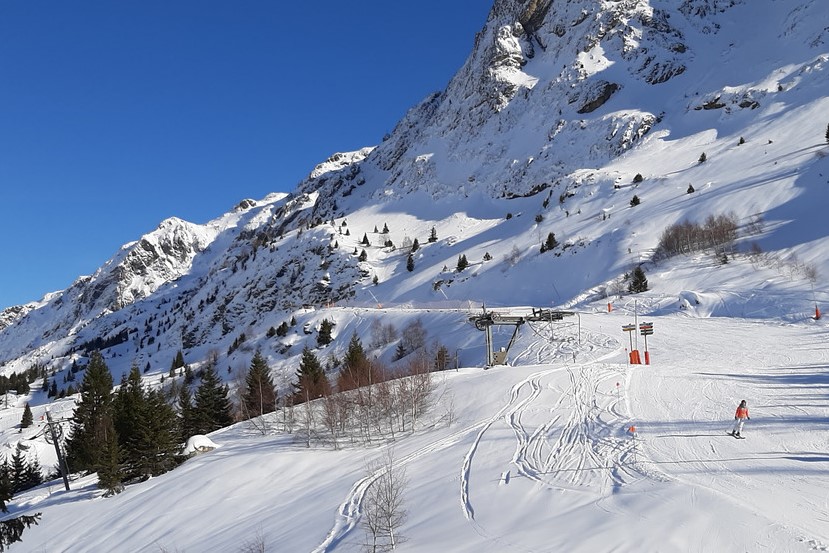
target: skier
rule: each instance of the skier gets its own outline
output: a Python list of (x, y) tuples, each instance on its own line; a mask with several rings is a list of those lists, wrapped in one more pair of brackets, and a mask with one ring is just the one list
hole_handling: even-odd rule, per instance
[(731, 435), (737, 438), (741, 438), (741, 433), (745, 420), (750, 420), (749, 412), (747, 406), (746, 400), (742, 400), (736, 410), (734, 420), (735, 418), (735, 423), (730, 435)]

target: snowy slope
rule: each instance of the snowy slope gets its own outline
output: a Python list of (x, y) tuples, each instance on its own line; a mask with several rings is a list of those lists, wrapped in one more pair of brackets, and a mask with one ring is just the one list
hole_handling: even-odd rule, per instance
[[(594, 311), (558, 328), (554, 342), (542, 325), (536, 332), (523, 331), (512, 356), (514, 366), (491, 369), (469, 368), (439, 374), (440, 391), (429, 423), (395, 442), (367, 448), (306, 447), (284, 433), (260, 434), (244, 423), (210, 435), (220, 448), (190, 460), (177, 470), (133, 487), (116, 497), (100, 500), (92, 478), (75, 481), (71, 492), (64, 492), (59, 481), (21, 495), (15, 507), (44, 512), (43, 524), (27, 531), (24, 542), (11, 550), (32, 551), (244, 551), (245, 544), (263, 543), (268, 551), (358, 551), (365, 538), (359, 518), (367, 462), (389, 447), (408, 478), (404, 551), (720, 551), (809, 551), (829, 546), (826, 519), (826, 426), (829, 415), (825, 373), (829, 365), (825, 324), (784, 324), (734, 318), (692, 318), (677, 314), (653, 317), (655, 332), (648, 343), (653, 365), (626, 365), (622, 326), (634, 316), (621, 305), (613, 313)], [(735, 405), (746, 397), (752, 415), (740, 442), (726, 435)], [(458, 329), (482, 339), (457, 316), (444, 330)]]
[[(113, 498), (101, 499), (93, 477), (73, 481), (71, 493), (55, 481), (15, 498), (13, 512), (43, 512), (43, 519), (12, 551), (243, 551), (262, 541), (269, 551), (357, 551), (365, 538), (360, 525), (367, 464), (390, 446), (409, 477), (404, 551), (799, 551), (828, 549), (826, 473), (827, 357), (825, 320), (812, 317), (829, 302), (829, 229), (823, 213), (828, 202), (829, 18), (818, 0), (540, 1), (497, 0), (469, 58), (448, 87), (414, 107), (380, 145), (334, 155), (314, 168), (293, 194), (246, 201), (204, 226), (173, 219), (123, 249), (91, 277), (82, 277), (70, 288), (0, 314), (0, 370), (7, 375), (41, 362), (64, 390), (72, 361), (84, 359), (97, 338), (113, 339), (103, 352), (116, 380), (136, 362), (148, 384), (159, 385), (178, 349), (196, 369), (213, 352), (229, 383), (260, 348), (281, 391), (291, 386), (303, 345), (317, 348), (315, 330), (325, 317), (335, 322), (335, 341), (318, 355), (342, 355), (353, 332), (372, 344), (372, 324), (425, 323), (430, 344), (440, 343), (456, 353), (462, 370), (441, 374), (435, 406), (414, 434), (370, 447), (305, 447), (292, 436), (274, 431), (262, 435), (243, 423), (210, 436), (221, 447)], [(484, 305), (507, 312), (521, 306), (565, 308), (579, 313), (558, 327), (522, 328), (507, 367), (484, 372), (483, 336), (467, 320)], [(661, 234), (672, 223), (732, 213), (740, 235), (726, 264), (711, 251), (665, 259), (653, 257)], [(71, 415), (73, 399), (48, 400), (36, 380), (28, 397), (10, 394), (0, 420), (7, 453), (22, 439), (45, 467), (55, 464), (54, 450), (35, 429), (17, 432), (24, 403), (29, 400), (38, 419), (48, 405), (57, 419)], [(622, 324), (653, 320), (652, 366), (627, 366)], [(745, 397), (753, 414), (743, 442), (725, 436), (736, 403)], [(625, 277), (639, 264), (646, 270), (650, 291), (630, 296)], [(267, 337), (267, 331), (294, 317), (297, 322), (286, 337)], [(392, 344), (370, 352), (394, 368)], [(539, 248), (552, 231), (560, 246), (543, 254)], [(512, 330), (500, 329), (495, 340), (505, 346)], [(467, 257), (470, 267), (456, 271), (459, 256)]]

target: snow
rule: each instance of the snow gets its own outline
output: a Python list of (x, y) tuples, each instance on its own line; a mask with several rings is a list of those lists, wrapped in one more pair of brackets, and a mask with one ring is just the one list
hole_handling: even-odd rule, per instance
[[(41, 524), (28, 530), (15, 551), (154, 551), (161, 550), (236, 551), (259, 536), (270, 550), (309, 551), (358, 551), (365, 537), (360, 524), (360, 498), (369, 482), (366, 466), (390, 447), (410, 482), (405, 493), (408, 518), (400, 533), (408, 538), (400, 551), (727, 551), (805, 551), (829, 547), (825, 510), (829, 495), (826, 442), (829, 413), (829, 361), (825, 322), (803, 319), (796, 323), (729, 317), (694, 317), (682, 312), (647, 317), (655, 327), (648, 344), (652, 365), (630, 365), (625, 362), (628, 339), (620, 327), (634, 320), (631, 303), (618, 303), (610, 314), (599, 307), (558, 324), (552, 336), (545, 325), (522, 331), (510, 354), (511, 365), (486, 370), (474, 366), (437, 374), (439, 388), (430, 423), (392, 443), (337, 450), (320, 445), (308, 449), (288, 435), (274, 432), (263, 435), (246, 422), (209, 435), (219, 448), (192, 458), (174, 471), (128, 488), (118, 496), (102, 499), (93, 478), (75, 480), (67, 493), (58, 480), (21, 494), (13, 503), (14, 512), (44, 512)], [(751, 415), (740, 442), (727, 435), (738, 400), (747, 399)], [(484, 337), (456, 315), (454, 325), (482, 342)]]
[[(145, 382), (157, 385), (188, 330), (199, 329), (201, 342), (186, 352), (195, 367), (214, 351), (228, 380), (261, 347), (279, 387), (289, 387), (303, 346), (316, 347), (314, 332), (324, 318), (334, 322), (334, 341), (317, 354), (341, 356), (353, 332), (370, 345), (372, 322), (394, 325), (399, 330), (419, 318), (429, 335), (458, 354), (461, 369), (438, 374), (433, 406), (414, 431), (368, 445), (311, 443), (280, 431), (275, 421), (237, 424), (190, 443), (212, 447), (167, 474), (128, 486), (122, 494), (104, 499), (94, 476), (74, 477), (67, 492), (60, 478), (20, 494), (9, 504), (12, 514), (42, 512), (42, 519), (10, 551), (248, 551), (258, 542), (270, 551), (352, 552), (362, 550), (364, 495), (379, 474), (373, 464), (390, 450), (407, 478), (403, 551), (501, 552), (506, 551), (829, 551), (829, 350), (826, 321), (813, 316), (829, 302), (829, 230), (824, 219), (829, 197), (827, 54), (819, 2), (768, 1), (728, 3), (713, 33), (706, 18), (671, 18), (692, 55), (676, 56), (688, 71), (654, 87), (629, 77), (637, 66), (604, 41), (579, 49), (579, 32), (569, 30), (521, 67), (522, 40), (497, 32), (515, 22), (497, 10), (479, 37), (480, 45), (443, 95), (416, 107), (381, 146), (333, 156), (315, 168), (296, 195), (272, 195), (200, 227), (171, 219), (152, 236), (177, 232), (204, 251), (134, 281), (135, 297), (148, 296), (114, 313), (82, 310), (67, 291), (7, 314), (0, 335), (4, 375), (42, 361), (58, 372), (70, 364), (69, 345), (124, 328), (140, 330), (154, 321), (155, 344), (132, 339), (106, 352), (115, 380), (134, 363), (150, 366)], [(9, 406), (0, 409), (0, 440), (7, 455), (24, 442), (45, 467), (55, 466), (56, 454), (44, 436), (44, 409), (63, 422), (72, 414), (74, 398), (48, 402), (36, 381), (29, 396), (9, 396)], [(651, 262), (660, 235), (671, 223), (733, 212), (742, 233), (727, 264), (708, 252)], [(468, 320), (483, 306), (506, 314), (553, 307), (576, 312), (559, 323), (523, 325), (504, 365), (484, 370), (484, 337)], [(576, 116), (567, 96), (578, 87), (573, 52), (579, 52), (586, 72), (625, 84), (604, 107)], [(303, 282), (333, 287), (353, 283), (354, 297), (301, 309)], [(628, 365), (628, 348), (644, 349), (643, 337), (624, 334), (621, 325), (652, 321), (648, 365)], [(727, 435), (738, 401), (746, 398), (752, 416), (740, 442)], [(650, 291), (627, 295), (623, 276), (644, 261)], [(484, 117), (488, 87), (513, 84), (520, 94), (498, 97), (498, 114)], [(306, 223), (326, 208), (325, 186), (337, 187), (337, 213), (314, 227)], [(486, 52), (499, 38), (512, 62), (488, 72)], [(631, 34), (638, 47), (664, 56), (649, 31)], [(296, 324), (285, 338), (267, 339), (266, 331), (295, 316)], [(373, 243), (359, 267), (350, 257), (365, 233)], [(560, 8), (568, 27), (588, 2), (571, 2)], [(406, 271), (406, 242), (419, 238), (414, 271)], [(37, 425), (18, 429), (25, 401), (30, 401)], [(392, 367), (394, 344), (368, 350)], [(311, 247), (326, 248), (338, 244), (325, 269)], [(553, 231), (561, 246), (542, 255), (538, 246)], [(506, 347), (513, 328), (495, 328), (496, 347)], [(658, 114), (661, 121), (642, 138), (641, 123)], [(248, 341), (233, 352), (223, 353), (243, 331)], [(286, 269), (296, 289), (273, 276)], [(543, 182), (550, 186), (524, 198), (520, 194)], [(466, 271), (454, 270), (460, 254), (470, 261)], [(263, 234), (273, 240), (255, 249), (250, 243)], [(610, 2), (596, 19), (607, 17), (620, 3)], [(726, 108), (696, 109), (717, 98)], [(745, 98), (759, 101), (757, 108), (737, 107)], [(290, 305), (263, 302), (270, 292)], [(338, 180), (351, 170), (363, 181)], [(389, 236), (371, 233), (388, 223)], [(438, 242), (425, 241), (434, 226)], [(398, 248), (381, 247), (386, 237)]]

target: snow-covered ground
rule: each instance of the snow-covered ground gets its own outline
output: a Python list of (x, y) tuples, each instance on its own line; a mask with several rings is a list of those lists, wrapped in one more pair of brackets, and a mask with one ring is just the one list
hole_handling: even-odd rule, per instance
[[(362, 497), (372, 480), (366, 467), (390, 448), (407, 478), (402, 551), (804, 551), (829, 549), (829, 458), (827, 436), (829, 421), (829, 350), (825, 321), (699, 317), (686, 310), (646, 317), (655, 327), (648, 341), (651, 365), (629, 365), (626, 361), (630, 339), (621, 325), (645, 320), (632, 312), (632, 302), (616, 301), (610, 314), (598, 304), (551, 327), (537, 322), (523, 326), (510, 353), (510, 365), (484, 370), (476, 366), (436, 374), (439, 384), (432, 412), (415, 433), (381, 445), (335, 449), (320, 445), (308, 449), (288, 434), (259, 432), (246, 422), (210, 435), (219, 448), (195, 457), (168, 474), (129, 487), (117, 497), (101, 498), (93, 476), (74, 481), (68, 493), (59, 480), (22, 494), (12, 503), (13, 512), (43, 512), (43, 518), (11, 551), (244, 551), (257, 544), (269, 551), (359, 551), (366, 538), (361, 522)], [(740, 399), (747, 399), (751, 415), (740, 441), (727, 435)], [(449, 325), (483, 343), (483, 337), (459, 311)], [(509, 332), (495, 330), (496, 346), (507, 343)]]

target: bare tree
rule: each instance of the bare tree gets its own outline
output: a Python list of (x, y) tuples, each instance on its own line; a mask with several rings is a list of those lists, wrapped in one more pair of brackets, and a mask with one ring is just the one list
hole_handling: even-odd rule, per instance
[(397, 545), (405, 541), (405, 537), (400, 534), (400, 530), (407, 516), (404, 504), (404, 493), (408, 482), (404, 468), (395, 466), (394, 453), (392, 449), (388, 449), (383, 457), (373, 465), (367, 467), (368, 477), (375, 476), (374, 480), (367, 490), (364, 498), (363, 521), (367, 539), (363, 550), (373, 553), (387, 552), (395, 549)]

